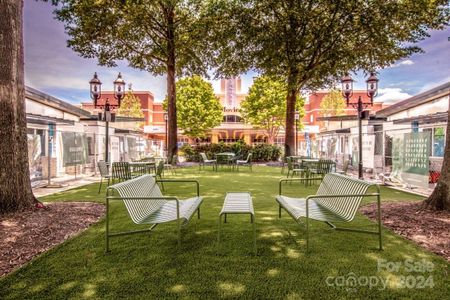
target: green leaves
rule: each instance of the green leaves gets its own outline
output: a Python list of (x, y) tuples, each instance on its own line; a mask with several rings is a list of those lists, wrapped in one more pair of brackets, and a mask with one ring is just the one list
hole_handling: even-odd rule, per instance
[(183, 130), (185, 135), (195, 138), (200, 137), (204, 137), (209, 130), (214, 127), (220, 125), (223, 117), (222, 108), (219, 100), (215, 95), (211, 84), (203, 79), (199, 76), (181, 78), (176, 84), (177, 90), (177, 119), (179, 127)]
[(324, 97), (320, 104), (321, 114), (323, 116), (332, 116), (343, 115), (345, 112), (346, 104), (345, 100), (342, 95), (340, 90), (334, 89), (333, 89)]
[[(241, 114), (245, 121), (257, 128), (262, 128), (266, 130), (268, 135), (269, 143), (273, 142), (275, 137), (284, 126), (285, 122), (287, 87), (286, 83), (280, 80), (267, 76), (262, 76), (255, 79), (253, 84), (249, 91), (249, 94), (241, 104)], [(297, 107), (302, 118), (303, 114), (303, 98), (299, 101), (297, 101)]]
[[(139, 98), (135, 96), (131, 88), (129, 90), (121, 102), (121, 106), (117, 109), (117, 115), (121, 116), (132, 117), (140, 118), (144, 118), (144, 114), (142, 110), (141, 102)], [(142, 126), (141, 122), (140, 122), (136, 124), (137, 129), (138, 128)]]

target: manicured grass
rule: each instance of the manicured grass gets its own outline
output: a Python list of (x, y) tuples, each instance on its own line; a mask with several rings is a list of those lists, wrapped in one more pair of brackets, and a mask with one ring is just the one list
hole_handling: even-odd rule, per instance
[[(111, 242), (112, 253), (104, 254), (104, 220), (98, 223), (79, 236), (44, 254), (16, 272), (0, 280), (0, 299), (91, 298), (127, 298), (144, 299), (177, 298), (200, 299), (234, 298), (273, 299), (341, 299), (345, 298), (376, 299), (409, 298), (444, 299), (450, 297), (449, 263), (433, 254), (420, 249), (410, 242), (388, 231), (384, 231), (384, 251), (377, 251), (377, 236), (343, 232), (332, 232), (322, 223), (312, 222), (311, 254), (305, 254), (304, 229), (298, 225), (284, 212), (281, 220), (277, 218), (278, 209), (274, 198), (278, 191), (278, 181), (282, 176), (279, 168), (255, 167), (253, 173), (243, 169), (239, 173), (203, 171), (199, 172), (197, 168), (179, 170), (175, 178), (188, 178), (199, 179), (201, 186), (201, 194), (205, 196), (200, 221), (195, 216), (184, 230), (182, 248), (177, 250), (176, 224), (160, 224), (152, 233), (113, 238)], [(222, 248), (219, 254), (216, 248), (218, 217), (226, 191), (251, 191), (256, 213), (258, 256), (252, 256), (252, 229), (248, 216), (229, 216), (229, 222), (224, 225)], [(98, 184), (94, 184), (43, 198), (44, 201), (104, 201), (97, 193)], [(112, 230), (139, 228), (132, 224), (122, 204), (117, 202), (112, 208)], [(418, 196), (383, 188), (382, 201), (421, 200)], [(286, 194), (301, 196), (315, 193), (317, 186), (307, 187), (297, 184), (283, 186)], [(193, 185), (178, 186), (166, 184), (166, 193), (186, 197), (194, 194), (195, 190)], [(406, 259), (419, 263), (424, 260), (433, 264), (433, 269), (426, 272), (410, 271)], [(347, 226), (357, 226), (368, 229), (376, 225), (363, 216), (359, 214), (355, 221)], [(399, 263), (399, 270), (378, 269), (378, 260)], [(356, 277), (361, 281), (354, 286), (350, 280), (342, 286), (339, 275), (348, 280)], [(384, 289), (379, 279), (389, 281)], [(377, 280), (378, 285), (370, 287), (366, 280), (373, 283)], [(407, 286), (401, 285), (405, 278)]]

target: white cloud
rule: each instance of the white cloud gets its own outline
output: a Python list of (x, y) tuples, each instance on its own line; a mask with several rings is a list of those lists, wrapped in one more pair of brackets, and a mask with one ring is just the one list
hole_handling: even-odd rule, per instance
[(403, 66), (408, 66), (416, 64), (414, 62), (414, 61), (407, 59), (408, 60), (404, 60), (398, 63), (394, 64), (391, 65), (390, 68), (395, 68)]
[(378, 95), (375, 99), (375, 101), (380, 102), (386, 103), (387, 104), (391, 104), (398, 101), (406, 99), (412, 96), (406, 92), (402, 91), (402, 89), (400, 88), (380, 88), (378, 91)]
[(422, 86), (419, 92), (420, 93), (427, 91), (440, 85), (450, 82), (450, 76), (446, 76), (448, 77), (444, 78), (441, 80), (433, 82), (430, 82)]

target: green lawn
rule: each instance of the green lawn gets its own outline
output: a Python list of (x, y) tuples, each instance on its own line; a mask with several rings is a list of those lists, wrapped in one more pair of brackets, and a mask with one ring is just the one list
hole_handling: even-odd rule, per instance
[[(176, 178), (192, 178), (200, 181), (201, 194), (205, 196), (200, 220), (194, 218), (184, 230), (182, 248), (177, 250), (176, 224), (164, 224), (157, 227), (153, 233), (112, 238), (111, 243), (112, 253), (104, 254), (104, 220), (98, 223), (82, 234), (47, 252), (16, 272), (0, 280), (0, 299), (34, 299), (57, 298), (63, 299), (104, 298), (118, 299), (125, 298), (146, 299), (169, 298), (206, 299), (228, 298), (279, 299), (316, 299), (320, 298), (337, 299), (391, 299), (395, 298), (436, 299), (450, 298), (449, 263), (435, 255), (420, 249), (412, 243), (388, 231), (384, 231), (384, 251), (377, 251), (377, 236), (343, 232), (331, 232), (323, 223), (312, 222), (311, 254), (305, 255), (304, 229), (298, 225), (285, 213), (280, 221), (277, 217), (277, 206), (274, 198), (278, 190), (278, 181), (281, 177), (280, 168), (264, 167), (255, 167), (253, 173), (243, 169), (239, 173), (203, 171), (193, 168), (179, 170)], [(258, 256), (252, 256), (252, 229), (248, 216), (229, 216), (229, 221), (223, 228), (222, 251), (218, 255), (216, 245), (218, 221), (218, 215), (226, 191), (252, 191), (256, 213)], [(44, 201), (104, 201), (97, 193), (97, 183), (40, 199)], [(129, 219), (122, 203), (116, 203), (112, 208), (112, 230), (137, 228)], [(382, 188), (382, 201), (422, 200), (419, 196)], [(304, 196), (314, 193), (317, 187), (304, 187), (298, 183), (285, 186), (286, 194)], [(177, 186), (166, 184), (166, 194), (189, 196), (194, 194), (195, 188), (189, 185)], [(358, 215), (353, 225), (369, 229), (376, 225), (363, 216)], [(382, 268), (378, 270), (378, 261), (397, 263), (398, 270)], [(420, 272), (424, 262), (433, 263), (432, 271)], [(410, 263), (415, 263), (416, 270), (410, 271)], [(385, 288), (380, 281), (387, 282)], [(352, 284), (355, 277), (359, 282)]]

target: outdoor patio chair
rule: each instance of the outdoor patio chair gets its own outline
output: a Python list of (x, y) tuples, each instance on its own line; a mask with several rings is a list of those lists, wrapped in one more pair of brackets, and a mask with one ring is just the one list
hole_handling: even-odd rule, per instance
[(106, 162), (104, 161), (98, 161), (97, 166), (98, 166), (101, 178), (101, 179), (98, 192), (100, 194), (101, 189), (102, 185), (102, 182), (104, 178), (107, 179), (107, 186), (111, 185), (110, 184), (111, 176), (109, 173), (108, 166)]
[(201, 170), (202, 165), (204, 170), (206, 165), (212, 165), (214, 171), (217, 167), (217, 160), (215, 159), (208, 159), (205, 153), (201, 152), (200, 155), (199, 170)]
[(236, 164), (237, 170), (239, 170), (239, 166), (248, 166), (251, 172), (252, 170), (252, 154), (251, 151), (248, 155), (246, 160), (236, 160)]
[(167, 160), (164, 164), (164, 170), (170, 171), (173, 176), (175, 174), (175, 170), (174, 165), (176, 166), (176, 162), (178, 158), (177, 155), (173, 155), (171, 160)]
[[(299, 224), (301, 218), (305, 218), (306, 223), (306, 242), (307, 252), (309, 249), (309, 219), (325, 222), (335, 230), (359, 232), (371, 234), (375, 234), (379, 236), (379, 249), (382, 250), (381, 214), (380, 189), (378, 185), (354, 178), (339, 174), (333, 173), (327, 173), (323, 179), (316, 194), (308, 196), (305, 198), (294, 198), (282, 195), (282, 182), (304, 180), (306, 179), (282, 179), (279, 183), (279, 195), (275, 198), (279, 205), (279, 218), (281, 218), (281, 208), (285, 209), (294, 220)], [(377, 216), (378, 220), (378, 231), (372, 231), (342, 227), (338, 227), (331, 222), (349, 223), (353, 220), (364, 197), (377, 197), (378, 212)], [(376, 187), (376, 192), (366, 193), (372, 187)], [(315, 178), (311, 180), (317, 180), (321, 178)]]
[[(176, 197), (163, 196), (163, 195), (154, 177), (150, 175), (145, 175), (110, 186), (107, 190), (106, 199), (106, 252), (109, 252), (109, 241), (110, 237), (144, 232), (148, 232), (155, 228), (158, 224), (177, 221), (178, 247), (181, 247), (181, 227), (187, 224), (196, 211), (199, 219), (200, 217), (200, 206), (203, 199), (200, 195), (199, 185), (198, 181), (192, 180), (174, 180), (164, 179), (158, 180), (167, 183), (194, 183), (196, 186), (196, 196), (184, 200), (180, 200)], [(133, 222), (140, 225), (147, 224), (151, 224), (150, 228), (139, 230), (111, 233), (109, 228), (110, 220), (110, 202), (116, 200), (123, 201), (130, 217)]]
[(314, 175), (318, 175), (323, 178), (326, 174), (333, 172), (335, 172), (336, 168), (336, 164), (333, 160), (325, 159), (321, 159), (316, 163), (312, 164), (310, 168), (308, 168), (308, 170), (309, 174)]
[(288, 157), (286, 158), (288, 171), (287, 176), (288, 179), (290, 174), (292, 179), (293, 175), (300, 174), (300, 177), (303, 178), (308, 175), (307, 170), (308, 172), (307, 168), (302, 166), (302, 164), (299, 164), (299, 167), (296, 167), (294, 164), (293, 158), (292, 157)]
[(116, 180), (120, 182), (132, 179), (134, 176), (132, 175), (130, 166), (128, 162), (113, 162), (112, 167), (112, 179), (114, 183)]
[(346, 175), (348, 170), (349, 164), (349, 160), (345, 160), (343, 163), (343, 165), (342, 170), (338, 171), (336, 171), (336, 173)]

